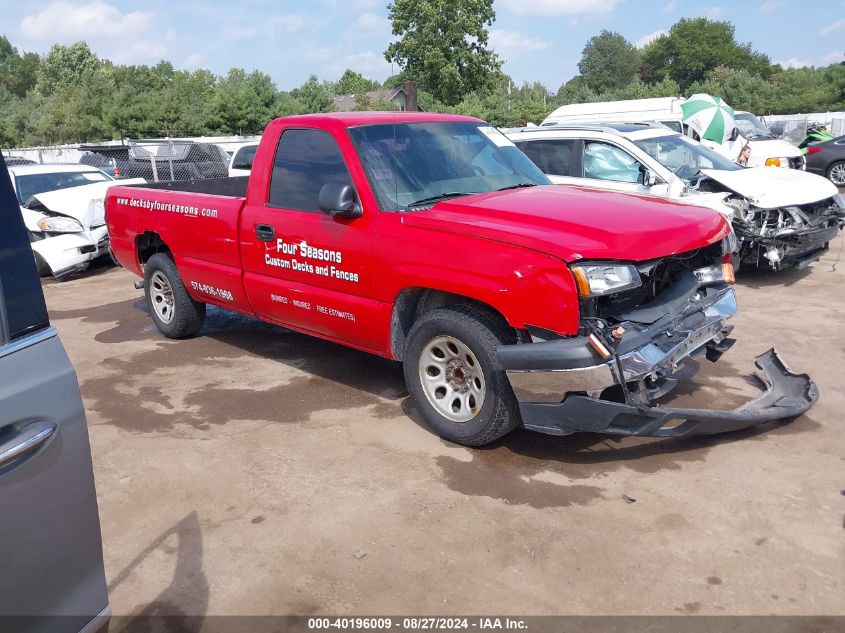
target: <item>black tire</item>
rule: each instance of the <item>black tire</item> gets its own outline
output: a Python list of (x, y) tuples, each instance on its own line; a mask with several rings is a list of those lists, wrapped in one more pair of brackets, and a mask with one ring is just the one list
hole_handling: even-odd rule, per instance
[[(145, 294), (152, 318), (159, 331), (169, 338), (179, 339), (194, 336), (202, 327), (206, 312), (206, 304), (192, 299), (187, 292), (178, 272), (174, 261), (169, 253), (160, 253), (152, 256), (148, 261), (145, 267)], [(169, 322), (162, 319), (155, 308), (151, 288), (151, 280), (157, 272), (161, 273), (169, 284), (172, 294), (172, 317)]]
[[(408, 336), (403, 367), (407, 388), (426, 424), (437, 434), (445, 439), (467, 446), (479, 446), (489, 443), (514, 429), (521, 423), (517, 401), (496, 353), (497, 345), (515, 343), (515, 335), (505, 323), (486, 311), (473, 306), (457, 305), (433, 310), (422, 315), (413, 325)], [(485, 393), (484, 400), (477, 414), (467, 421), (457, 422), (444, 416), (433, 406), (425, 392), (420, 375), (420, 359), (430, 342), (441, 336), (454, 337), (469, 349), (476, 358), (483, 374)]]

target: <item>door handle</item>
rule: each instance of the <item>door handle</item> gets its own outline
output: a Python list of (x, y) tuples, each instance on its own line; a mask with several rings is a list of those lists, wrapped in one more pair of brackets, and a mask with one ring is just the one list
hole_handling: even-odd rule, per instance
[(55, 431), (57, 427), (55, 423), (41, 422), (37, 422), (28, 425), (21, 430), (14, 438), (0, 445), (0, 469), (26, 453), (34, 450), (46, 441)]
[(255, 229), (256, 235), (260, 241), (271, 242), (275, 240), (275, 231), (273, 225), (263, 224), (258, 224)]

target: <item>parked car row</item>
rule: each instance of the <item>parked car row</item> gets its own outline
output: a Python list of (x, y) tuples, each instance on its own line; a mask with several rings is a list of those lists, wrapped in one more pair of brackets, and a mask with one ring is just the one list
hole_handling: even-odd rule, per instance
[(186, 141), (162, 141), (160, 142), (134, 142), (127, 145), (80, 145), (79, 149), (83, 152), (80, 163), (101, 169), (116, 179), (135, 178), (142, 178), (147, 181), (178, 180), (186, 180), (204, 178), (218, 178), (226, 176), (230, 156), (217, 144)]
[[(566, 105), (555, 110), (542, 122), (540, 126), (555, 126), (563, 124), (580, 123), (629, 122), (652, 123), (660, 123), (679, 133), (692, 136), (692, 132), (684, 123), (681, 107), (685, 100), (678, 97), (654, 98)], [(764, 166), (797, 169), (804, 169), (804, 158), (800, 150), (792, 144), (769, 135), (755, 116), (750, 112), (739, 111), (735, 112), (737, 127), (748, 134), (746, 138), (751, 149), (748, 167)]]

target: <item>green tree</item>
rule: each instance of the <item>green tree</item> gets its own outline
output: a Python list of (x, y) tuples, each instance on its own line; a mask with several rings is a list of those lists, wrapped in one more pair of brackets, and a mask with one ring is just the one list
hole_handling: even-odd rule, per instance
[(564, 83), (559, 89), (556, 96), (557, 101), (562, 105), (573, 103), (585, 103), (594, 102), (599, 100), (597, 93), (589, 87), (583, 77), (579, 75)]
[(38, 66), (35, 89), (42, 95), (49, 96), (62, 89), (79, 84), (85, 75), (96, 72), (101, 67), (101, 62), (93, 53), (85, 42), (80, 41), (68, 46), (60, 45), (54, 45)]
[(640, 63), (639, 53), (635, 46), (620, 34), (606, 30), (602, 30), (599, 35), (592, 37), (584, 47), (578, 66), (580, 73), (588, 87), (594, 91), (599, 92), (620, 88), (630, 83), (637, 75)]
[(343, 74), (334, 86), (334, 93), (337, 95), (360, 95), (370, 91), (378, 90), (382, 86), (379, 82), (365, 78), (363, 75), (350, 69), (346, 69)]
[(220, 132), (243, 134), (260, 133), (273, 118), (277, 101), (277, 90), (270, 77), (258, 70), (248, 74), (242, 69), (233, 67), (225, 77), (220, 79), (215, 87), (211, 100), (209, 120), (209, 127)]
[(669, 77), (678, 83), (682, 90), (686, 90), (692, 83), (706, 80), (708, 72), (720, 66), (747, 71), (752, 75), (757, 74), (765, 79), (770, 77), (774, 70), (768, 57), (753, 50), (750, 44), (736, 43), (733, 24), (726, 21), (714, 21), (702, 17), (681, 19), (672, 26), (668, 34), (660, 36), (648, 44), (642, 52), (641, 78), (649, 84)]
[(387, 7), (392, 26), (392, 33), (400, 39), (391, 43), (385, 52), (386, 59), (397, 64), (420, 83), (420, 87), (445, 104), (457, 104), (470, 92), (489, 89), (496, 79), (501, 77), (501, 62), (493, 51), (488, 48), (488, 30), (495, 18), (492, 0), (393, 0)]
[(318, 77), (312, 73), (303, 85), (291, 91), (291, 95), (298, 101), (299, 101), (308, 113), (327, 112), (334, 110), (333, 93), (333, 87), (326, 82), (319, 82)]
[(762, 114), (770, 113), (775, 101), (778, 97), (778, 89), (770, 82), (757, 75), (747, 71), (724, 67), (718, 67), (709, 73), (707, 78), (703, 81), (693, 83), (689, 88), (688, 92), (692, 94), (700, 92), (719, 96), (734, 108)]
[(27, 53), (19, 54), (17, 49), (13, 47), (5, 36), (0, 36), (0, 85), (12, 95), (23, 98), (35, 85), (40, 58), (36, 53)]

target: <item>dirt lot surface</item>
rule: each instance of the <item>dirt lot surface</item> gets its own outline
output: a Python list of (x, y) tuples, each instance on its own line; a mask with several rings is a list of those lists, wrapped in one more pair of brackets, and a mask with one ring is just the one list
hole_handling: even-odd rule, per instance
[(820, 387), (821, 401), (806, 415), (790, 423), (708, 440), (665, 441), (615, 440), (600, 436), (551, 437), (519, 431), (486, 449), (471, 450), (447, 443), (424, 430), (408, 400), (399, 366), (370, 356), (214, 309), (198, 339), (170, 342), (157, 333), (128, 272), (104, 267), (67, 282), (44, 284), (48, 306), (79, 375), (89, 421), (112, 609), (115, 614), (435, 614), (845, 614), (845, 419), (845, 335), (845, 256), (834, 273), (835, 252), (809, 270), (784, 274), (740, 275), (736, 346), (716, 365), (705, 362), (695, 384), (684, 388), (675, 402), (732, 407), (757, 391), (749, 379), (755, 355), (775, 345), (794, 370), (810, 372)]

